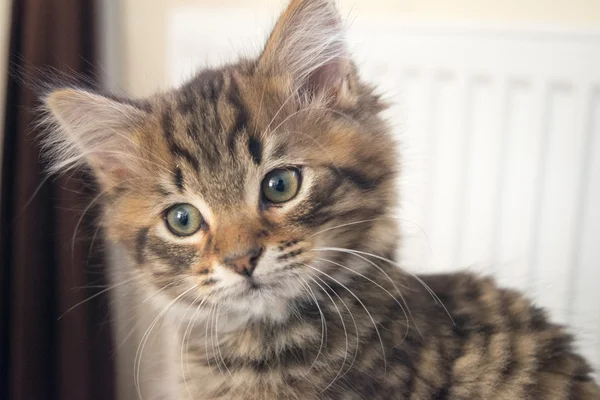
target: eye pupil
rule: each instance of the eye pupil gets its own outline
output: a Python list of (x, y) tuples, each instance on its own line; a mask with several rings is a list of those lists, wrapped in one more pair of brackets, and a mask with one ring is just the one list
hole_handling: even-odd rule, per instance
[(285, 181), (281, 178), (274, 178), (276, 179), (272, 179), (269, 183), (269, 186), (275, 190), (279, 192), (285, 192)]
[(176, 218), (179, 223), (180, 224), (184, 226), (188, 225), (189, 216), (188, 213), (182, 210), (178, 210), (176, 214)]

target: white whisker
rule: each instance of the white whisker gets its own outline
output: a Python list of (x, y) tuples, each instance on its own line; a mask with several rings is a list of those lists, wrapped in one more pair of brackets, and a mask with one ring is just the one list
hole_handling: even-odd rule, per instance
[(344, 319), (338, 307), (333, 298), (329, 294), (324, 287), (319, 284), (313, 277), (309, 275), (308, 278), (312, 280), (327, 296), (331, 301), (339, 316), (344, 331), (345, 339), (345, 345), (344, 358), (341, 366), (337, 373), (330, 383), (322, 390), (322, 392), (326, 391), (339, 377), (344, 369), (347, 358), (349, 347), (348, 334), (344, 320)]
[(346, 286), (338, 280), (334, 278), (330, 275), (324, 272), (305, 263), (301, 263), (312, 270), (316, 271), (324, 275), (339, 285), (343, 288), (356, 299), (363, 308), (369, 317), (373, 325), (381, 345), (382, 354), (384, 365), (384, 375), (387, 371), (387, 364), (385, 348), (379, 330), (375, 321), (371, 314), (365, 305), (359, 297)]
[[(191, 334), (193, 323), (195, 320), (196, 316), (204, 306), (210, 296), (206, 296), (200, 303), (196, 308), (194, 312), (188, 322), (186, 329), (182, 338), (181, 356), (181, 360), (182, 366), (181, 368), (185, 387), (189, 397), (193, 400), (193, 397), (188, 386), (186, 377), (190, 375), (190, 371), (188, 361), (188, 354), (189, 345), (191, 338)], [(200, 296), (195, 299), (197, 300)], [(184, 366), (186, 367), (184, 370)]]
[[(405, 335), (403, 341), (407, 337), (410, 328), (409, 325), (409, 316), (406, 310), (402, 304), (385, 288), (375, 281), (364, 275), (352, 269), (334, 261), (322, 258), (315, 258), (318, 260), (325, 261), (333, 264), (358, 275), (364, 279), (372, 283), (376, 286), (382, 290), (392, 298), (400, 308), (406, 320), (407, 324)], [(404, 302), (407, 308), (408, 308), (405, 301)], [(393, 283), (390, 278), (391, 283)]]
[[(431, 295), (435, 302), (440, 304), (454, 325), (456, 325), (450, 313), (441, 300), (429, 286), (420, 278), (416, 275), (407, 271), (403, 270), (411, 276), (427, 290), (430, 295)], [(397, 267), (402, 268), (399, 264), (391, 260), (384, 257), (369, 253), (356, 250), (352, 250), (353, 252), (364, 255), (373, 257), (389, 263)]]
[(389, 216), (385, 217), (382, 217), (367, 219), (345, 223), (335, 226), (326, 228), (319, 231), (310, 235), (313, 237), (326, 232), (345, 227), (360, 224), (377, 221), (394, 220), (408, 222), (414, 225), (419, 228), (425, 239), (429, 248), (429, 252), (433, 255), (433, 250), (431, 246), (430, 240), (426, 232), (423, 227), (419, 224), (411, 220), (400, 217), (395, 217)]
[(344, 376), (350, 371), (356, 360), (358, 353), (360, 342), (360, 336), (358, 331), (358, 327), (356, 321), (352, 312), (344, 301), (339, 294), (332, 289), (330, 285), (321, 278), (315, 275), (310, 277), (319, 280), (320, 282), (332, 291), (346, 309), (352, 320), (355, 328), (356, 342), (354, 354), (350, 364), (347, 369), (338, 379)]
[(317, 298), (315, 294), (310, 287), (310, 286), (305, 280), (298, 276), (298, 277), (306, 287), (309, 293), (313, 299), (316, 306), (319, 312), (321, 320), (321, 339), (319, 348), (316, 356), (312, 363), (305, 373), (306, 376), (310, 370), (314, 367), (318, 359), (321, 354), (327, 334), (327, 329), (326, 320), (320, 306)]
[(172, 301), (165, 306), (152, 322), (143, 335), (138, 346), (134, 360), (134, 382), (139, 399), (143, 400), (141, 391), (140, 370), (143, 352), (146, 344), (148, 340), (153, 329), (160, 320), (173, 305), (181, 298), (195, 288), (195, 286), (192, 286), (172, 300)]
[(79, 306), (111, 290), (129, 283), (135, 279), (135, 277), (126, 280), (110, 286), (98, 292), (79, 302), (69, 308), (62, 314), (56, 320), (60, 320), (68, 313)]

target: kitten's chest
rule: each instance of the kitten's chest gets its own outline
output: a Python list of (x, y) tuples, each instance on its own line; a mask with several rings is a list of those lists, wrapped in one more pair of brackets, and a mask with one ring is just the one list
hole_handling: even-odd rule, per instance
[(319, 398), (312, 375), (321, 367), (321, 356), (317, 357), (317, 348), (318, 335), (307, 326), (299, 326), (290, 331), (273, 333), (249, 328), (236, 334), (203, 337), (200, 335), (193, 339), (186, 341), (182, 351), (175, 364), (180, 365), (179, 382), (180, 398), (207, 399), (229, 399), (262, 400), (280, 398), (295, 399)]
[(189, 373), (181, 379), (179, 386), (180, 398), (233, 400), (237, 399), (252, 400), (270, 400), (278, 398), (297, 399), (320, 398), (314, 388), (306, 382), (291, 379), (284, 371), (271, 370), (260, 372), (248, 370), (238, 371), (228, 371), (224, 365), (213, 365), (209, 366), (198, 363), (192, 364), (188, 363)]

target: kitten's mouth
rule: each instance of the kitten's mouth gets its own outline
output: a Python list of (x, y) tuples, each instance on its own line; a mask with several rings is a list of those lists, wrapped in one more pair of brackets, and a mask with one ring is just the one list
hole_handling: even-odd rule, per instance
[(256, 279), (252, 277), (248, 277), (242, 282), (238, 283), (237, 288), (232, 288), (233, 292), (234, 293), (230, 293), (235, 297), (244, 297), (250, 295), (256, 294), (262, 292), (268, 286), (264, 283), (260, 282)]
[(248, 277), (246, 283), (246, 284), (250, 291), (251, 290), (260, 290), (263, 285), (262, 285), (258, 282), (252, 277)]

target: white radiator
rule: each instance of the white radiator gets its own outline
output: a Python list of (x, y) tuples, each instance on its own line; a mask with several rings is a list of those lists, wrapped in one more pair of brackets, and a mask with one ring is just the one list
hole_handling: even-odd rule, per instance
[[(385, 17), (351, 20), (348, 38), (364, 78), (373, 82), (393, 105), (388, 115), (402, 144), (404, 173), (400, 211), (405, 234), (401, 255), (410, 270), (420, 272), (442, 271), (463, 268), (496, 275), (502, 284), (528, 291), (537, 303), (549, 309), (554, 319), (572, 325), (587, 356), (600, 368), (600, 32), (541, 28), (522, 29), (494, 27), (413, 23)], [(175, 10), (169, 17), (168, 68), (174, 85), (190, 77), (199, 66), (220, 64), (244, 55), (256, 55), (276, 17), (253, 10), (195, 8)]]

